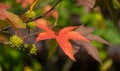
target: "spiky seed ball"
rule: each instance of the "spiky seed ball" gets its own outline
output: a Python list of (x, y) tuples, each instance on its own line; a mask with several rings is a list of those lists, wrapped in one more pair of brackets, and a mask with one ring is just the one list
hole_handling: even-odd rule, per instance
[(36, 54), (37, 49), (35, 45), (33, 44), (32, 43), (32, 48), (30, 50), (31, 55), (32, 54)]
[(29, 50), (29, 54), (36, 54), (37, 49), (35, 45), (36, 44), (28, 44), (30, 45), (26, 45), (28, 46), (25, 48)]
[(9, 44), (11, 48), (12, 47), (16, 49), (20, 49), (21, 45), (22, 47), (23, 40), (18, 36), (14, 35), (11, 37), (10, 38)]
[(26, 28), (29, 29), (34, 29), (35, 27), (35, 22), (33, 21), (31, 22), (26, 23)]
[(27, 18), (33, 19), (33, 17), (34, 19), (36, 15), (34, 11), (32, 11), (28, 10), (25, 14)]

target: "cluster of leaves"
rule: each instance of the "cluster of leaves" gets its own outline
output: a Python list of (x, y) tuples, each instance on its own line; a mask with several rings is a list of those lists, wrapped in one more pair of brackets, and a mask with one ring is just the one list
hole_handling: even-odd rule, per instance
[(13, 49), (15, 48), (12, 49), (8, 47), (7, 48), (3, 48), (2, 44), (1, 46), (0, 44), (0, 62), (1, 70), (8, 71), (10, 70), (15, 71), (41, 71), (42, 69), (41, 63), (40, 65), (38, 62), (38, 61), (24, 53), (25, 52), (21, 53), (20, 51)]
[[(35, 16), (41, 14), (37, 9), (37, 11), (33, 11), (33, 8), (38, 8), (34, 6), (38, 3), (39, 3), (39, 0), (16, 0), (16, 2), (22, 4), (23, 9), (25, 9), (29, 6), (30, 9), (21, 16), (17, 15), (14, 13), (8, 11), (6, 10), (10, 9), (10, 5), (8, 5), (4, 3), (0, 3), (0, 19), (5, 21), (8, 21), (10, 25), (17, 33), (17, 35), (15, 32), (15, 36), (10, 37), (10, 41), (8, 42), (10, 46), (10, 47), (14, 47), (16, 49), (21, 50), (21, 48), (24, 52), (28, 51), (26, 52), (33, 54), (37, 51), (36, 45), (37, 46), (38, 41), (52, 39), (54, 38), (59, 45), (62, 50), (68, 57), (74, 61), (76, 61), (75, 57), (74, 56), (75, 53), (79, 52), (81, 46), (84, 47), (88, 54), (90, 55), (96, 60), (101, 63), (101, 59), (100, 59), (98, 51), (95, 46), (93, 46), (91, 42), (93, 41), (97, 41), (104, 44), (111, 45), (106, 41), (98, 36), (92, 34), (92, 33), (95, 29), (87, 27), (80, 25), (78, 21), (77, 24), (79, 26), (73, 26), (70, 22), (68, 18), (69, 13), (70, 15), (70, 10), (67, 9), (63, 9), (63, 12), (58, 12), (54, 9), (55, 7), (61, 0), (58, 0), (58, 1), (53, 7), (50, 5), (45, 6), (42, 11), (43, 12), (42, 16)], [(103, 3), (102, 1), (104, 0), (76, 0), (76, 5), (79, 6), (83, 6), (85, 10), (86, 11), (82, 14), (80, 14), (82, 23), (84, 23), (88, 25), (93, 25), (96, 27), (100, 28), (100, 29), (104, 27), (103, 18), (101, 14), (97, 12), (95, 14), (94, 12), (90, 13), (93, 7), (98, 5), (100, 6), (102, 5), (107, 7), (107, 8), (110, 12), (112, 18), (113, 18), (115, 24), (118, 20), (118, 16), (112, 14), (117, 12), (112, 10), (120, 9), (119, 8), (119, 1), (115, 0), (111, 0), (107, 3), (108, 2), (104, 1), (105, 4), (101, 4)], [(20, 29), (23, 29), (28, 31), (27, 39), (28, 43), (26, 44), (25, 38), (24, 34), (22, 34)], [(64, 7), (65, 6), (69, 8), (72, 7), (69, 5), (72, 5), (74, 9), (74, 7), (73, 2), (63, 1), (65, 3)], [(30, 37), (37, 35), (38, 33), (38, 35), (33, 42), (32, 44), (30, 41)], [(3, 39), (4, 36), (0, 34), (0, 42), (7, 41), (8, 41), (7, 39)], [(33, 30), (35, 29), (39, 27), (39, 31), (38, 32), (34, 32)], [(76, 13), (74, 14), (78, 14), (80, 12), (76, 12), (77, 10), (75, 9), (72, 11)], [(52, 44), (49, 48), (50, 50), (50, 47), (57, 47), (57, 46), (54, 42), (55, 46), (52, 46)], [(45, 19), (38, 19), (43, 17), (47, 18), (47, 20)], [(83, 8), (82, 7), (79, 11), (81, 12)], [(54, 19), (55, 23), (51, 22), (53, 21)], [(46, 32), (40, 32), (44, 30)], [(33, 32), (33, 34), (31, 34), (31, 32), (32, 30)], [(48, 21), (48, 20), (52, 20), (52, 21)], [(2, 32), (5, 30), (1, 30)], [(65, 16), (60, 16), (63, 15)], [(54, 54), (55, 50), (53, 53)], [(76, 25), (75, 23), (74, 25)], [(70, 26), (71, 24), (72, 26)], [(61, 28), (62, 26), (62, 30)], [(106, 30), (105, 28), (104, 30)], [(114, 4), (111, 4), (112, 3)], [(52, 16), (52, 19), (51, 18)]]
[[(43, 21), (39, 20), (36, 20), (36, 26), (46, 31), (45, 33), (40, 33), (36, 39), (36, 41), (48, 39), (55, 38), (59, 44), (61, 48), (67, 56), (71, 58), (71, 59), (75, 61), (75, 59), (72, 52), (72, 46), (70, 42), (67, 40), (71, 39), (76, 40), (80, 40), (85, 41), (89, 43), (90, 41), (85, 38), (79, 34), (82, 32), (79, 33), (75, 31), (70, 31), (76, 28), (78, 27), (70, 26), (72, 27), (67, 27), (61, 30), (58, 34), (53, 32), (53, 31), (46, 26), (47, 22), (48, 21), (41, 20)], [(8, 15), (10, 13), (2, 9), (1, 10), (5, 12), (2, 13), (5, 15), (0, 17), (3, 19), (8, 19), (14, 28), (19, 31), (20, 30), (16, 29), (21, 27), (18, 25), (18, 27), (16, 26), (16, 22), (17, 23), (19, 22), (15, 20), (13, 20), (10, 18), (8, 17), (11, 16), (11, 15), (12, 14)], [(92, 53), (92, 52), (88, 50), (90, 49), (87, 50), (89, 54), (93, 56), (97, 61), (101, 62), (99, 58), (97, 50), (96, 50), (95, 54), (97, 55), (92, 55), (95, 53)], [(29, 19), (30, 17), (31, 19), (36, 15), (31, 14), (33, 13), (29, 11), (26, 13), (26, 17)], [(100, 37), (98, 37), (91, 35), (87, 36), (92, 39), (92, 38), (98, 40), (98, 41), (100, 40), (102, 42), (107, 42), (98, 38)], [(16, 48), (20, 43), (15, 44), (17, 43), (14, 43), (16, 39), (15, 40), (11, 40), (11, 41), (10, 45), (11, 43), (13, 47), (13, 43), (14, 44)], [(56, 19), (59, 18), (54, 16), (55, 14), (52, 16)], [(18, 17), (17, 18), (17, 19), (21, 21)], [(46, 9), (50, 7), (48, 5), (48, 7)], [(54, 10), (53, 12), (54, 14)], [(14, 17), (16, 18), (16, 16)], [(86, 31), (88, 31), (87, 29)], [(85, 33), (86, 35), (86, 32)], [(88, 49), (88, 46), (87, 47)]]

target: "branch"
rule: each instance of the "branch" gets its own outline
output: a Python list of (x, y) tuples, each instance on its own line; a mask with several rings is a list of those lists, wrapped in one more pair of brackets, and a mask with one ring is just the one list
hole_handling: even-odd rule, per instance
[(62, 0), (58, 0), (53, 6), (53, 7), (41, 16), (39, 16), (26, 22), (24, 23), (26, 23), (37, 20), (37, 19), (45, 17), (48, 13), (52, 11)]

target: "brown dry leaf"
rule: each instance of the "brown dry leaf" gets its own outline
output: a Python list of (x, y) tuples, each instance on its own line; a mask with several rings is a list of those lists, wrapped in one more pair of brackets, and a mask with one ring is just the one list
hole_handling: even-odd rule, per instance
[[(73, 42), (74, 50), (73, 49), (74, 52), (72, 53), (75, 53), (79, 51), (81, 45), (82, 46), (83, 46), (89, 54), (90, 55), (99, 62), (101, 63), (101, 62), (98, 51), (90, 42), (85, 42), (78, 40), (80, 41), (76, 40), (78, 41), (74, 40)], [(94, 31), (94, 28), (84, 27), (83, 25), (79, 27), (74, 31), (77, 31), (78, 32), (89, 40), (92, 40), (97, 41), (108, 45), (112, 45), (106, 41), (98, 36), (92, 34), (90, 33)]]
[(6, 19), (6, 16), (4, 12), (11, 7), (10, 6), (10, 5), (2, 3), (0, 3), (0, 19), (4, 19), (2, 20)]
[(90, 33), (94, 31), (94, 28), (86, 27), (83, 26), (85, 25), (82, 25), (75, 30), (76, 31), (80, 32), (80, 34), (84, 35), (84, 36), (89, 34)]
[(82, 26), (78, 27), (75, 31), (79, 32), (81, 34), (85, 37), (90, 40), (94, 40), (108, 45), (112, 45), (111, 44), (100, 37), (92, 34), (90, 33), (94, 31), (94, 28), (86, 27), (85, 28), (82, 24)]
[(25, 28), (25, 24), (23, 24), (21, 19), (19, 18), (20, 17), (12, 13), (5, 11), (5, 16), (6, 14), (7, 19), (13, 27), (20, 28)]
[(91, 7), (92, 8), (93, 8), (95, 4), (95, 0), (77, 0), (77, 6), (84, 6), (87, 13), (88, 12), (89, 12)]
[(85, 37), (90, 40), (94, 40), (108, 45), (112, 45), (100, 37), (92, 34), (89, 34), (86, 36)]
[(95, 0), (77, 0), (77, 5), (87, 6), (88, 7), (93, 8), (95, 4)]
[[(47, 15), (48, 17), (51, 16), (55, 19), (58, 19), (58, 12), (57, 11), (53, 9), (53, 10), (48, 13)], [(43, 11), (43, 13), (45, 13), (51, 9), (53, 7), (49, 5), (45, 6), (45, 7)]]
[(75, 54), (80, 50), (81, 46), (75, 44), (74, 40), (72, 44), (73, 48), (73, 56)]
[(96, 60), (101, 63), (102, 63), (101, 59), (100, 59), (98, 50), (96, 49), (97, 48), (92, 45), (91, 44), (91, 43), (80, 41), (75, 41), (73, 42), (77, 45), (79, 45), (83, 46), (88, 53), (90, 55)]

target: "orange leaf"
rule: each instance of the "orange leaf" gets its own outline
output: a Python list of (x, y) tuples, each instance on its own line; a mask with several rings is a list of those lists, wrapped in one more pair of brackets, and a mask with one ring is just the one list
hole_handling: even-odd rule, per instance
[[(58, 12), (57, 11), (53, 9), (53, 10), (48, 13), (47, 15), (48, 17), (51, 16), (55, 19), (58, 19)], [(43, 11), (45, 13), (51, 9), (53, 7), (49, 5), (48, 5), (46, 6), (45, 7)]]
[(84, 41), (89, 42), (89, 40), (85, 38), (81, 35), (80, 34), (80, 33), (72, 31), (71, 31), (67, 33), (66, 32), (66, 37), (68, 37), (70, 39), (76, 40), (80, 40)]
[(10, 7), (8, 4), (0, 3), (0, 19), (6, 19), (5, 10), (9, 9)]
[(17, 3), (21, 3), (23, 8), (25, 8), (29, 5), (33, 3), (34, 0), (16, 0)]
[(51, 32), (52, 30), (51, 31), (49, 27), (48, 29), (49, 23), (47, 20), (43, 19), (39, 19), (39, 20), (34, 21), (36, 22), (36, 26), (48, 32)]
[(69, 26), (71, 27), (66, 27), (62, 29), (59, 33), (60, 34), (65, 34), (65, 33), (74, 29), (78, 27), (76, 26)]
[(72, 50), (72, 46), (70, 42), (62, 37), (57, 37), (56, 39), (58, 43), (59, 44), (61, 49), (63, 50), (66, 55), (74, 61), (76, 61), (73, 55)]
[(82, 36), (77, 32), (70, 31), (76, 28), (76, 25), (75, 27), (73, 26), (64, 28), (60, 31), (58, 35), (54, 35), (56, 34), (49, 28), (45, 25), (46, 23), (46, 22), (42, 20), (43, 21), (38, 20), (37, 22), (36, 20), (36, 25), (40, 28), (46, 31), (45, 33), (40, 33), (36, 39), (36, 41), (38, 41), (42, 40), (55, 38), (60, 46), (60, 47), (66, 55), (74, 61), (76, 61), (73, 55), (73, 53), (72, 49), (73, 51), (71, 43), (68, 41), (69, 39), (78, 40), (82, 40), (88, 42), (90, 41), (88, 40)]
[(81, 36), (79, 32), (71, 31), (72, 30), (78, 27), (76, 26), (70, 26), (72, 27), (67, 27), (62, 29), (59, 34), (59, 36), (61, 36), (65, 37), (69, 39), (78, 40), (82, 40), (88, 42), (90, 41), (88, 40), (82, 36)]
[(40, 36), (36, 38), (36, 41), (44, 40), (49, 39), (51, 39), (55, 37), (55, 35), (47, 32), (43, 32), (45, 33), (41, 33), (37, 36)]
[(13, 27), (20, 28), (25, 28), (25, 24), (23, 24), (21, 19), (20, 19), (18, 15), (12, 13), (7, 11), (4, 12), (6, 16), (6, 18), (10, 23)]

